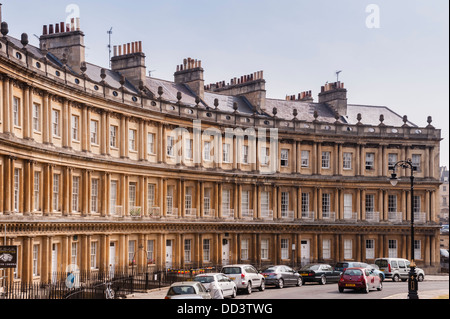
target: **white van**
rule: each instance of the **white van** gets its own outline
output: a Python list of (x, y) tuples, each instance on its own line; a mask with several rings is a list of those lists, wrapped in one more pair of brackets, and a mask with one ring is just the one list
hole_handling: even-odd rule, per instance
[[(410, 269), (410, 261), (406, 259), (400, 258), (377, 258), (374, 263), (379, 267), (380, 271), (384, 271), (386, 279), (391, 277), (392, 281), (398, 282), (399, 280), (406, 281), (408, 277)], [(416, 267), (417, 280), (420, 282), (424, 280), (424, 275), (425, 277), (424, 271), (420, 268)]]

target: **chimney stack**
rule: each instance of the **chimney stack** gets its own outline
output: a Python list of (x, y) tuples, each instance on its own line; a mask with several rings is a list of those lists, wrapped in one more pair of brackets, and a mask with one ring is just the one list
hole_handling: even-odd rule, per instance
[(325, 103), (331, 107), (334, 111), (343, 116), (347, 116), (347, 91), (344, 86), (344, 84), (339, 81), (332, 83), (327, 83), (321, 87), (321, 91), (319, 94), (319, 103)]
[(203, 76), (204, 70), (202, 67), (200, 60), (189, 58), (183, 59), (183, 64), (177, 65), (176, 71), (174, 74), (174, 79), (175, 83), (182, 83), (187, 85), (200, 99), (204, 99), (204, 80)]
[(141, 40), (136, 42), (128, 43), (121, 45), (113, 47), (113, 56), (111, 59), (111, 70), (118, 72), (130, 81), (133, 85), (138, 86), (141, 81), (145, 83), (146, 73), (145, 59), (145, 55), (142, 51), (142, 44)]
[(62, 60), (64, 55), (66, 56), (68, 66), (77, 73), (81, 74), (80, 66), (85, 60), (85, 55), (84, 34), (80, 29), (80, 25), (79, 18), (71, 20), (71, 28), (67, 28), (66, 24), (63, 22), (53, 25), (53, 24), (43, 26), (43, 33), (40, 38), (40, 50), (46, 50), (54, 55), (60, 60)]

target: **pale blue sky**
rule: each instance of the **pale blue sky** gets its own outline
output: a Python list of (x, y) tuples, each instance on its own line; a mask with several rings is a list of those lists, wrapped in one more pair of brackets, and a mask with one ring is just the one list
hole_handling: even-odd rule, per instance
[[(88, 62), (108, 67), (108, 30), (113, 27), (112, 44), (117, 45), (134, 41), (142, 41), (148, 70), (155, 77), (172, 81), (177, 64), (187, 57), (201, 59), (206, 83), (222, 81), (264, 69), (268, 97), (283, 99), (286, 94), (297, 94), (302, 91), (311, 90), (316, 101), (322, 84), (336, 80), (335, 71), (342, 70), (340, 78), (348, 90), (348, 103), (386, 106), (401, 115), (407, 115), (409, 120), (422, 127), (427, 125), (427, 115), (433, 116), (433, 125), (442, 130), (441, 166), (449, 166), (449, 2), (445, 0), (342, 0), (338, 1), (326, 0), (303, 1), (297, 0), (166, 0), (162, 1), (74, 0), (2, 0), (3, 20), (8, 22), (11, 36), (19, 38), (22, 32), (28, 33), (31, 44), (38, 46), (38, 39), (32, 35), (41, 36), (43, 24), (54, 24), (67, 19), (66, 6), (76, 4), (80, 10), (81, 27), (85, 34), (86, 53)], [(380, 28), (370, 28), (366, 26), (368, 4), (376, 4), (380, 11)]]

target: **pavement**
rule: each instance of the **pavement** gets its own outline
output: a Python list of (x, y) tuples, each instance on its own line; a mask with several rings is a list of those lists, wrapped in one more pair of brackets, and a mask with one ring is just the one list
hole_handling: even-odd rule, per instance
[[(169, 287), (160, 288), (149, 290), (145, 293), (136, 293), (126, 296), (126, 299), (164, 299)], [(427, 290), (423, 291), (419, 290), (419, 299), (437, 299), (442, 298), (449, 299), (449, 290), (442, 289), (440, 290)], [(427, 281), (449, 281), (449, 276), (435, 275), (429, 275), (424, 279)], [(402, 293), (393, 295), (383, 298), (384, 299), (407, 299), (407, 293)]]

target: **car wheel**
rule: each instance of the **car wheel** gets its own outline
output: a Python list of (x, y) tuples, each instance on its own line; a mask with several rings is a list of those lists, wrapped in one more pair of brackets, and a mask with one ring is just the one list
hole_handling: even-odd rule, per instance
[(380, 274), (379, 276), (380, 278), (380, 282), (384, 281), (384, 279), (383, 275)]
[(301, 287), (303, 283), (303, 282), (302, 278), (298, 278), (297, 281), (296, 285), (297, 287)]
[(379, 287), (377, 289), (378, 291), (382, 291), (383, 287), (383, 285), (381, 281), (380, 282)]
[(423, 274), (419, 274), (417, 277), (417, 279), (420, 283), (421, 282), (425, 279), (424, 278)]
[(393, 276), (392, 279), (393, 282), (399, 282), (400, 278), (398, 274), (397, 274)]
[(231, 296), (231, 298), (236, 298), (237, 294), (237, 289), (235, 288), (233, 288), (233, 292)]
[(344, 292), (344, 288), (342, 287), (338, 287), (339, 292), (342, 293)]
[(278, 281), (277, 286), (278, 288), (282, 289), (284, 287), (284, 283), (283, 279), (280, 278)]
[(259, 291), (264, 291), (265, 289), (265, 282), (263, 279), (259, 288)]
[(247, 294), (251, 294), (252, 292), (252, 286), (251, 282), (248, 282), (247, 289)]
[(323, 274), (320, 279), (320, 282), (319, 282), (321, 285), (325, 285), (327, 280), (325, 276)]
[(364, 294), (365, 292), (366, 294), (369, 293), (370, 289), (369, 288), (369, 284), (367, 283), (366, 282), (366, 286), (364, 290)]

